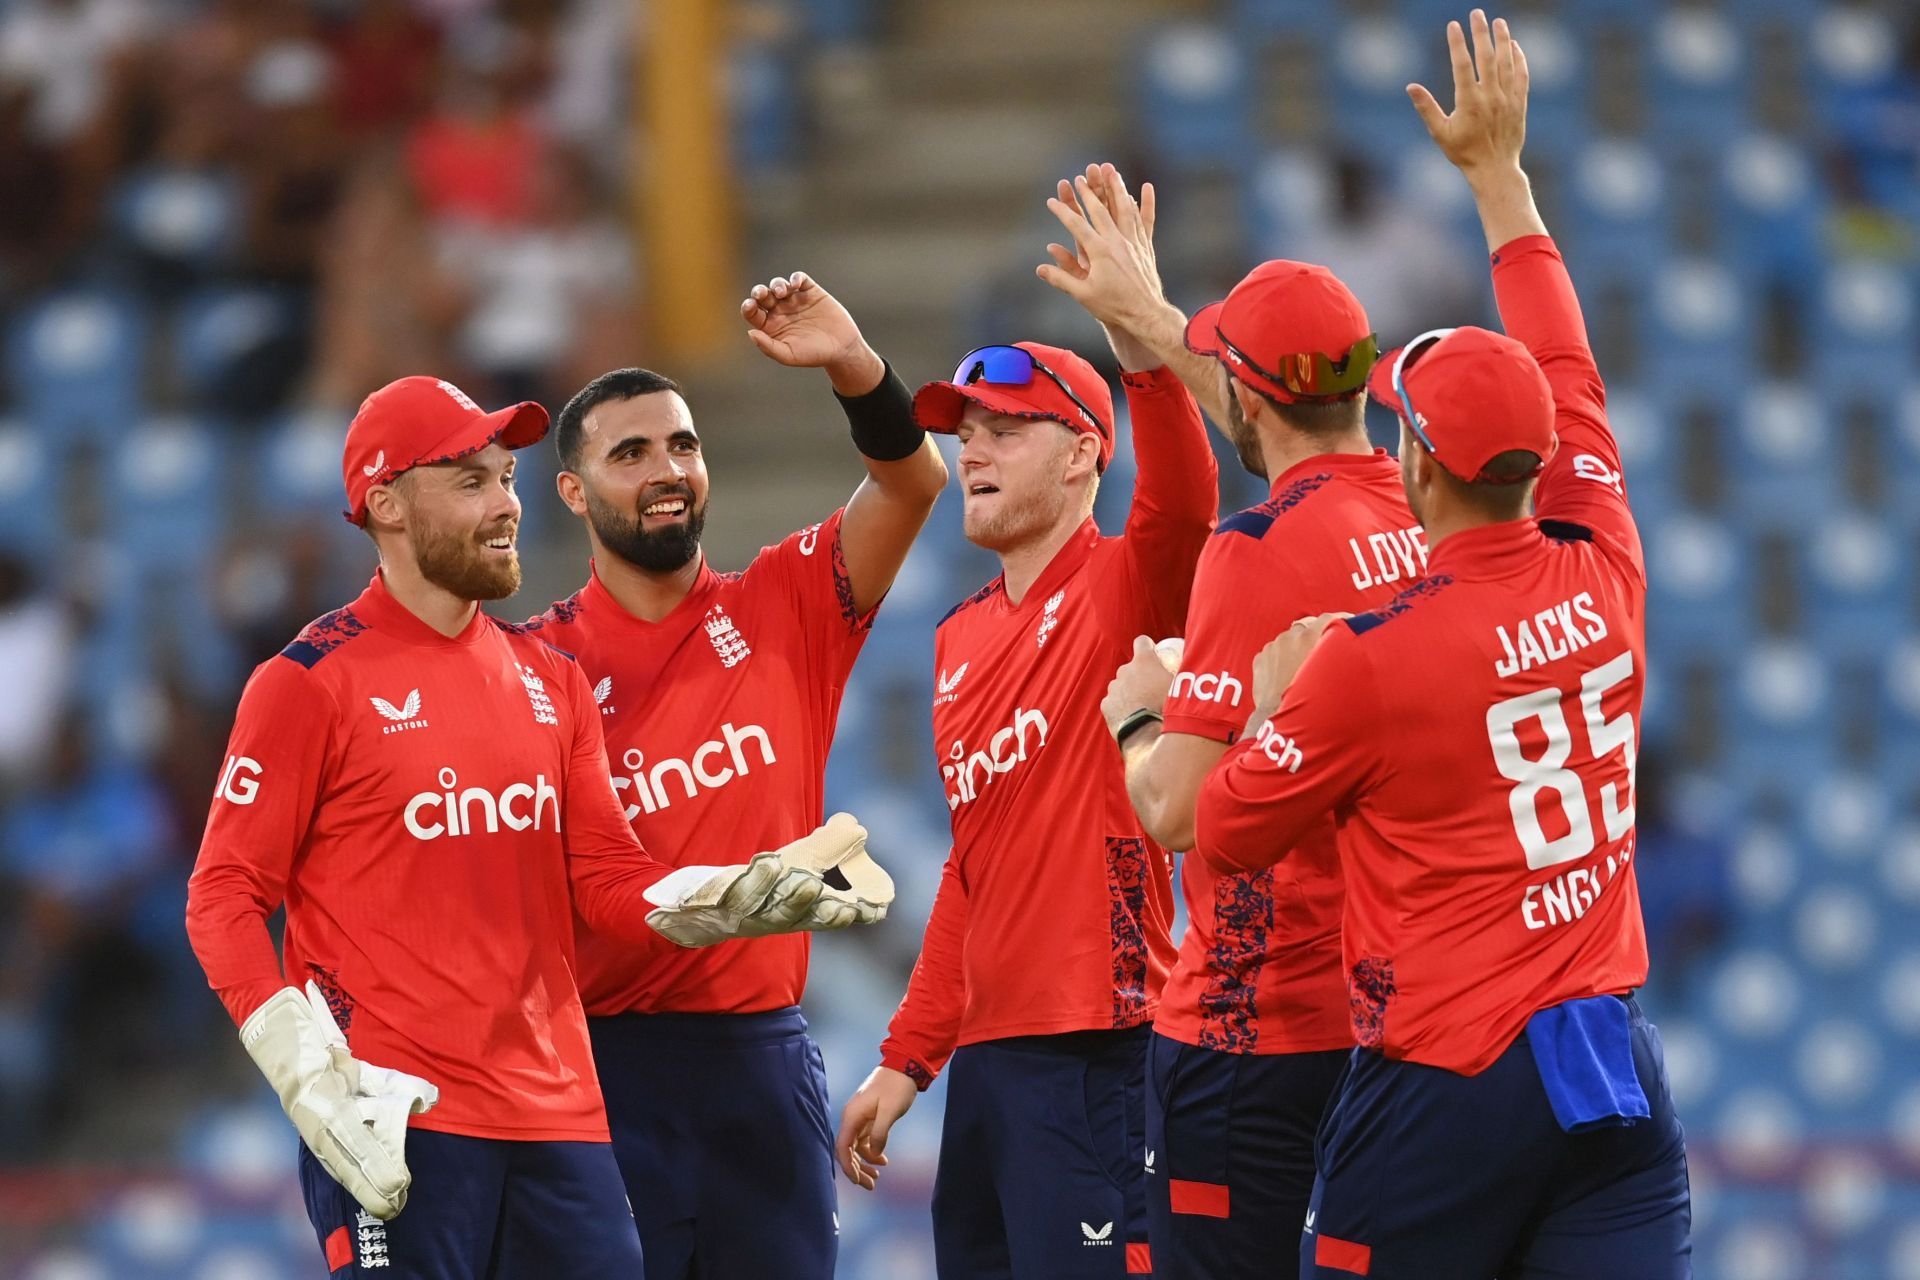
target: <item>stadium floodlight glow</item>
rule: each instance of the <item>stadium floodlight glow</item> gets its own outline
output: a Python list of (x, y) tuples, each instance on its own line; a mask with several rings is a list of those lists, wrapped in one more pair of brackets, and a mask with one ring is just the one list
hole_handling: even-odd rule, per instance
[(1438, 454), (1426, 430), (1423, 417), (1417, 411), (1404, 383), (1405, 372), (1415, 358), (1456, 331), (1455, 326), (1427, 331), (1417, 336), (1402, 348), (1392, 367), (1392, 385), (1401, 407), (1401, 416), (1414, 436), (1429, 454)]
[(974, 349), (961, 358), (950, 381), (957, 386), (971, 385), (977, 382), (1022, 387), (1031, 385), (1036, 370), (1055, 383), (1098, 431), (1102, 425), (1100, 418), (1081, 400), (1064, 379), (1026, 349), (1011, 345), (991, 345)]
[(1245, 366), (1270, 382), (1283, 387), (1292, 395), (1309, 398), (1328, 398), (1342, 396), (1364, 387), (1379, 354), (1378, 334), (1370, 334), (1356, 342), (1338, 360), (1318, 351), (1280, 357), (1282, 372), (1270, 371), (1255, 361), (1216, 326), (1215, 332), (1234, 362)]

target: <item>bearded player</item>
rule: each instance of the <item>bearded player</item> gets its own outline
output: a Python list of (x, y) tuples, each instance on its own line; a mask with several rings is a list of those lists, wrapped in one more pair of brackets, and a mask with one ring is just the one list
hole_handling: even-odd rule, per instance
[[(786, 844), (820, 822), (826, 764), (843, 689), (880, 603), (947, 480), (940, 453), (913, 419), (909, 390), (865, 341), (848, 311), (818, 283), (798, 272), (755, 288), (741, 306), (751, 340), (779, 364), (822, 369), (844, 411), (867, 475), (844, 507), (760, 553), (742, 573), (716, 573), (700, 550), (711, 485), (690, 411), (675, 381), (641, 368), (606, 373), (576, 394), (559, 416), (560, 496), (585, 523), (593, 556), (588, 585), (534, 622), (540, 636), (575, 655), (594, 689), (617, 792), (633, 829), (651, 849), (752, 850)], [(823, 1065), (800, 1010), (809, 950), (804, 937), (771, 937), (688, 952), (656, 939), (624, 939), (588, 926), (579, 937), (580, 980), (619, 1160), (645, 1247), (650, 1280), (721, 1276), (831, 1277), (838, 1246), (831, 1132)]]
[[(1183, 345), (1216, 362), (1234, 402), (1228, 425), (1251, 469), (1272, 479), (1268, 500), (1224, 519), (1202, 552), (1177, 676), (1144, 636), (1102, 706), (1125, 759), (1129, 793), (1148, 834), (1169, 849), (1192, 849), (1195, 802), (1208, 772), (1241, 736), (1252, 706), (1252, 661), (1263, 645), (1301, 616), (1380, 605), (1424, 570), (1426, 543), (1406, 504), (1396, 460), (1370, 443), (1365, 426), (1365, 385), (1378, 351), (1362, 304), (1327, 268), (1271, 260), (1184, 326)], [(1339, 941), (1343, 896), (1331, 817), (1309, 830), (1279, 865), (1223, 877), (1192, 856), (1180, 868), (1189, 924), (1160, 1005), (1149, 1061), (1147, 1182), (1156, 1276), (1204, 1280), (1295, 1275), (1296, 1259), (1274, 1243), (1292, 1238), (1304, 1221), (1314, 1177), (1313, 1143), (1325, 1103), (1353, 1045)], [(1135, 204), (1112, 166), (1099, 166), (1080, 182), (1083, 203), (1053, 203), (1081, 258), (1098, 265), (1082, 274), (1057, 265), (1042, 275), (1103, 319), (1131, 331), (1162, 332), (1165, 303), (1153, 265), (1150, 210)]]
[(1447, 115), (1422, 86), (1408, 90), (1434, 141), (1470, 182), (1492, 256), (1495, 296), (1509, 336), (1471, 327), (1424, 333), (1377, 365), (1370, 389), (1400, 416), (1403, 486), (1432, 546), (1428, 575), (1384, 606), (1350, 617), (1303, 618), (1256, 661), (1256, 731), (1207, 777), (1196, 818), (1197, 852), (1227, 876), (1269, 866), (1330, 812), (1336, 816), (1347, 896), (1342, 939), (1358, 1047), (1319, 1131), (1318, 1174), (1301, 1247), (1302, 1275), (1471, 1280), (1518, 1276), (1676, 1280), (1691, 1274), (1688, 1168), (1656, 1033), (1632, 999), (1648, 968), (1635, 876), (1634, 776), (1645, 671), (1646, 570), (1578, 301), (1520, 167), (1528, 81), (1526, 60), (1505, 26), (1472, 13), (1472, 52), (1459, 23), (1448, 25), (1456, 107)]
[(1003, 574), (957, 607), (937, 628), (934, 729), (954, 837), (915, 970), (873, 1072), (844, 1110), (837, 1144), (842, 1166), (857, 1184), (874, 1187), (890, 1128), (952, 1059), (933, 1210), (936, 1262), (940, 1276), (1103, 1277), (1151, 1273), (1142, 1178), (1145, 1050), (1156, 1001), (1173, 956), (1168, 855), (1147, 837), (1128, 803), (1119, 756), (1098, 715), (1105, 678), (1138, 634), (1176, 635), (1184, 623), (1193, 568), (1217, 510), (1216, 470), (1196, 405), (1180, 383), (1124, 331), (1109, 331), (1127, 389), (1138, 475), (1124, 533), (1104, 537), (1090, 515), (1097, 485), (1114, 449), (1113, 402), (1105, 382), (1076, 354), (1035, 343), (980, 348), (964, 357), (951, 380), (923, 386), (913, 404), (922, 426), (957, 434), (966, 537), (998, 555)]
[[(477, 602), (509, 596), (519, 583), (513, 453), (545, 435), (547, 413), (530, 403), (487, 414), (449, 382), (413, 376), (370, 395), (349, 428), (343, 467), (352, 519), (374, 538), (381, 568), (356, 601), (317, 620), (253, 674), (243, 695), (188, 896), (187, 932), (209, 979), (302, 1136), (301, 1182), (330, 1273), (466, 1279), (497, 1275), (639, 1276), (642, 1254), (614, 1161), (573, 971), (573, 913), (612, 935), (647, 941), (658, 931), (683, 943), (876, 919), (882, 911), (826, 888), (814, 870), (858, 854), (863, 833), (842, 814), (822, 833), (734, 868), (664, 866), (640, 850), (608, 785), (597, 709), (576, 664), (550, 646), (486, 616)], [(286, 904), (284, 971), (266, 922)]]

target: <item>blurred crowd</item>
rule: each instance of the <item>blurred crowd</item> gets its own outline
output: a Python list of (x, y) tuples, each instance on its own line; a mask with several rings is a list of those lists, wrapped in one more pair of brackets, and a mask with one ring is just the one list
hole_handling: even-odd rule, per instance
[[(435, 370), (490, 403), (529, 397), (555, 404), (589, 375), (627, 360), (644, 342), (632, 238), (620, 205), (631, 166), (629, 83), (635, 6), (627, 0), (434, 0), (16, 0), (0, 5), (0, 320), (15, 322), (40, 300), (79, 291), (111, 297), (161, 335), (137, 378), (141, 416), (214, 422), (223, 447), (307, 419), (336, 434), (364, 392), (405, 373)], [(118, 455), (134, 422), (108, 422), (60, 458), (50, 555), (29, 555), (33, 539), (0, 548), (0, 814), (0, 1160), (54, 1153), (114, 1125), (128, 1079), (165, 1089), (201, 1061), (182, 1041), (226, 1036), (178, 934), (184, 887), (239, 680), (305, 622), (352, 591), (366, 556), (342, 556), (338, 520), (257, 511), (251, 536), (212, 547), (188, 593), (211, 608), (203, 655), (191, 627), (155, 627), (152, 678), (102, 696), (101, 654), (87, 644), (129, 568), (116, 543), (119, 468), (166, 468), (165, 449), (129, 462)], [(337, 460), (323, 446), (312, 470), (337, 488)]]

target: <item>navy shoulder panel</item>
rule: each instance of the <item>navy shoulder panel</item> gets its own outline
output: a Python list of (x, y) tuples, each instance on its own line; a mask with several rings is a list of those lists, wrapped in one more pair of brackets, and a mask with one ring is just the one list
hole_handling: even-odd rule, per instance
[(1436, 575), (1421, 579), (1375, 610), (1355, 615), (1345, 621), (1355, 636), (1364, 635), (1407, 613), (1420, 604), (1432, 598), (1454, 581), (1450, 575)]
[(942, 625), (963, 611), (985, 601), (1002, 590), (1002, 581), (996, 579), (957, 604), (940, 619), (935, 628)]
[(348, 608), (344, 607), (321, 616), (307, 625), (294, 640), (282, 650), (280, 656), (287, 658), (311, 670), (320, 660), (366, 630), (366, 625)]
[(523, 623), (514, 623), (495, 618), (490, 618), (494, 625), (504, 632), (516, 636), (530, 639), (567, 660), (577, 662), (576, 655), (554, 644), (539, 633), (543, 630), (548, 619), (544, 615)]
[(1571, 522), (1549, 519), (1543, 519), (1537, 522), (1541, 532), (1550, 539), (1561, 542), (1580, 541), (1593, 542), (1593, 531), (1587, 526)]
[(1258, 539), (1264, 538), (1275, 521), (1293, 509), (1332, 479), (1332, 474), (1321, 472), (1300, 477), (1266, 501), (1238, 512), (1218, 523), (1213, 536), (1232, 532)]

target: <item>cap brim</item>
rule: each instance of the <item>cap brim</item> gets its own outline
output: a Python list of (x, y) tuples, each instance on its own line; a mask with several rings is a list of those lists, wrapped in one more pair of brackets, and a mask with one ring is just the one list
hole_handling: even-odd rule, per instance
[(1397, 348), (1380, 355), (1369, 375), (1367, 389), (1373, 400), (1400, 415), (1405, 416), (1404, 408), (1393, 387), (1392, 371), (1396, 366), (1403, 348)]
[(1020, 396), (1016, 390), (980, 383), (961, 386), (948, 382), (931, 382), (920, 388), (913, 399), (913, 415), (917, 425), (928, 432), (951, 433), (955, 431), (969, 403), (976, 404), (991, 412), (1031, 420), (1052, 420), (1077, 431), (1087, 431), (1085, 424), (1071, 421), (1056, 411), (1036, 406)]
[(548, 432), (549, 416), (544, 407), (535, 402), (522, 402), (494, 412), (469, 419), (458, 430), (435, 445), (426, 456), (410, 464), (414, 467), (440, 464), (473, 454), (496, 442), (510, 450), (518, 450), (539, 442)]
[(1196, 354), (1224, 358), (1225, 350), (1218, 331), (1218, 321), (1226, 303), (1222, 300), (1201, 308), (1190, 318), (1184, 334), (1184, 341), (1188, 350)]

